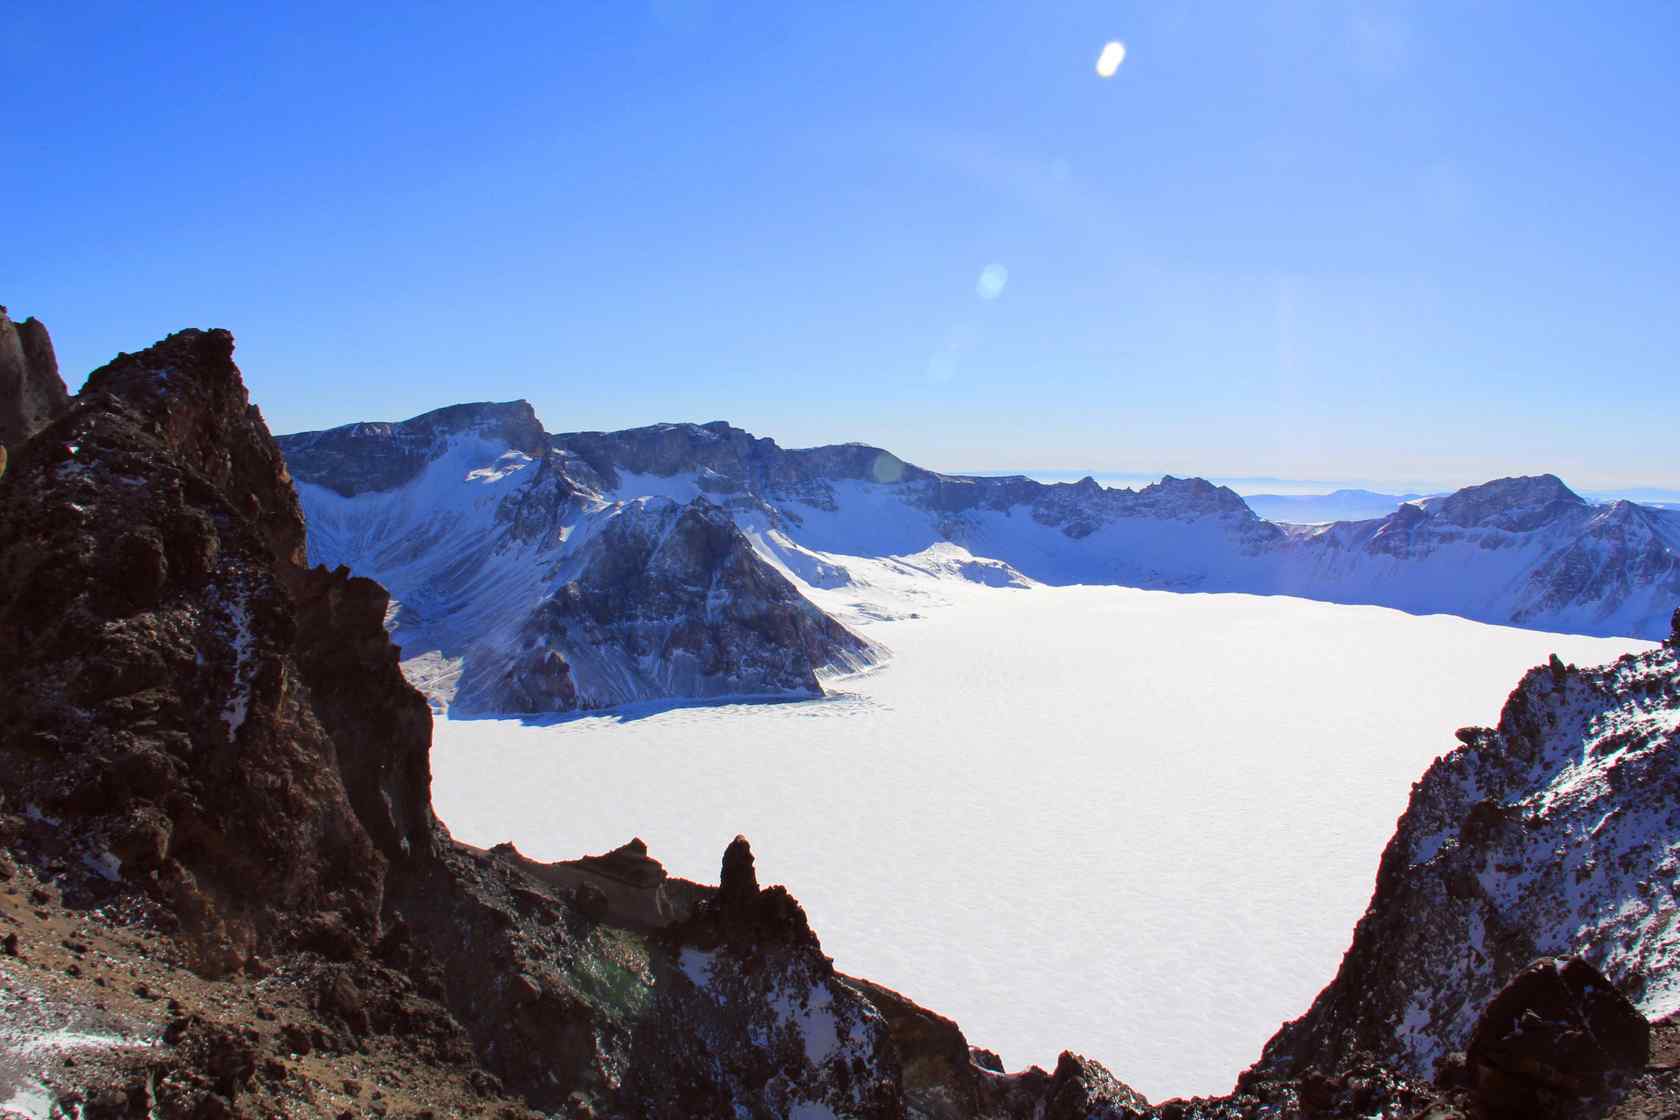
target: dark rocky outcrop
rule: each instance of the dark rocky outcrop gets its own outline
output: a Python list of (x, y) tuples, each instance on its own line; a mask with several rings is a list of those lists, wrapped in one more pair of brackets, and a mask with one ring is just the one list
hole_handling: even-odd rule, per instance
[(1468, 1087), (1490, 1115), (1515, 1118), (1567, 1114), (1573, 1105), (1602, 1091), (1607, 1075), (1642, 1071), (1651, 1056), (1651, 1028), (1639, 1011), (1597, 970), (1579, 958), (1539, 960), (1512, 978), (1480, 1015), (1465, 1055)]
[[(426, 709), (402, 684), (379, 625), (382, 593), (375, 584), (303, 571), (304, 527), (285, 469), (231, 364), (232, 338), (224, 332), (187, 331), (96, 371), (68, 411), (21, 448), (0, 488), (0, 720), (8, 730), (0, 749), (8, 797), (48, 819), (77, 819), (78, 856), (148, 890), (186, 924), (203, 967), (226, 971), (283, 944), (298, 914), (335, 910), (370, 936), (378, 920), (382, 859), (351, 803), (350, 789), (404, 817), (408, 837), (385, 831), (390, 849), (429, 835)], [(359, 679), (358, 705), (317, 704), (312, 688), (348, 671)], [(371, 771), (419, 766), (399, 791)], [(375, 606), (370, 612), (342, 609), (357, 595)]]
[(6, 307), (0, 305), (0, 474), (4, 473), (8, 456), (26, 440), (68, 408), (68, 392), (59, 374), (55, 353), (46, 326), (33, 317), (16, 324), (9, 318)]

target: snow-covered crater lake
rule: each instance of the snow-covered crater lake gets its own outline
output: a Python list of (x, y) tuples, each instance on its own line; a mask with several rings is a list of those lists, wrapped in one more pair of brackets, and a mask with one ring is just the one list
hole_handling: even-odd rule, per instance
[(972, 1044), (999, 1050), (1008, 1068), (1052, 1064), (1064, 1047), (1096, 1058), (1149, 1098), (1226, 1092), (1280, 1022), (1299, 1015), (1333, 974), (1371, 891), (1379, 857), (1414, 782), (1465, 723), (1491, 723), (1522, 672), (1555, 651), (1566, 661), (1597, 664), (1651, 643), (1553, 635), (1383, 609), (1239, 595), (1181, 595), (1109, 587), (991, 588), (940, 580), (935, 591), (908, 591), (896, 621), (846, 619), (894, 652), (886, 668), (834, 684), (835, 696), (810, 702), (670, 708), (527, 725), (514, 720), (438, 720), (432, 759), (436, 810), (459, 839), (486, 846), (508, 839), (539, 860), (602, 852), (640, 835), (672, 874), (715, 883), (723, 847), (739, 832), (752, 839), (761, 883), (787, 884), (841, 971), (887, 984), (960, 1023)]

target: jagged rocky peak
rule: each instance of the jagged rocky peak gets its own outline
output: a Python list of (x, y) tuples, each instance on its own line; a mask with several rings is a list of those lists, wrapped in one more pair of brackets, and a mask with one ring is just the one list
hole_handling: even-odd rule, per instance
[(548, 451), (548, 439), (528, 400), (499, 403), (485, 402), (446, 406), (400, 422), (359, 422), (324, 430), (280, 436), (278, 441), (296, 478), (348, 497), (361, 493), (394, 489), (413, 479), (446, 448), (451, 438), (473, 436), (532, 458), (542, 458)]
[(69, 400), (65, 385), (59, 374), (55, 353), (46, 326), (32, 316), (17, 324), (11, 320), (5, 307), (0, 305), (0, 448), (15, 448), (65, 410)]
[(283, 461), (244, 390), (228, 332), (190, 330), (96, 370), (66, 412), (22, 448), (0, 490), (0, 727), (0, 800), (9, 808), (32, 806), (27, 843), (99, 872), (73, 887), (88, 902), (131, 891), (176, 915), (202, 969), (223, 972), (298, 935), (301, 916), (330, 910), (356, 931), (376, 929), (385, 865), (430, 849), (429, 711), (401, 677), (382, 625), (385, 596), (372, 582), (300, 567), (305, 527)]
[(1137, 492), (1140, 499), (1164, 509), (1175, 509), (1197, 514), (1235, 514), (1241, 516), (1258, 518), (1238, 494), (1227, 486), (1217, 485), (1201, 477), (1180, 478), (1166, 474), (1160, 482), (1146, 486)]
[(1461, 489), (1442, 498), (1430, 499), (1423, 503), (1426, 510), (1444, 522), (1466, 528), (1487, 527), (1516, 532), (1530, 531), (1552, 522), (1562, 515), (1577, 514), (1590, 508), (1590, 504), (1571, 490), (1554, 474), (1509, 477)]

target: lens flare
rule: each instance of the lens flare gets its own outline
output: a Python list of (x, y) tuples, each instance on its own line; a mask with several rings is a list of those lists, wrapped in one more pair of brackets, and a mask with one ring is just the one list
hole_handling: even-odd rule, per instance
[(1118, 70), (1126, 55), (1126, 48), (1123, 42), (1117, 41), (1111, 41), (1102, 48), (1095, 68), (1098, 75), (1103, 78), (1111, 78)]

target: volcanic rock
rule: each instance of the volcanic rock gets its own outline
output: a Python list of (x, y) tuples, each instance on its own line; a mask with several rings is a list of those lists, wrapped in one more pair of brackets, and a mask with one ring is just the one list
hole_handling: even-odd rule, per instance
[(1644, 1017), (1603, 975), (1579, 957), (1539, 960), (1515, 976), (1489, 1004), (1474, 1028), (1466, 1055), (1471, 1084), (1486, 1107), (1498, 1116), (1540, 1115), (1599, 1090), (1606, 1073), (1642, 1070), (1650, 1056), (1650, 1028)]
[[(0, 306), (0, 447), (15, 449), (68, 408), (68, 393), (59, 373), (55, 354), (47, 328), (33, 317), (16, 324), (10, 319), (4, 306)], [(5, 460), (0, 460), (0, 474), (4, 473)]]

